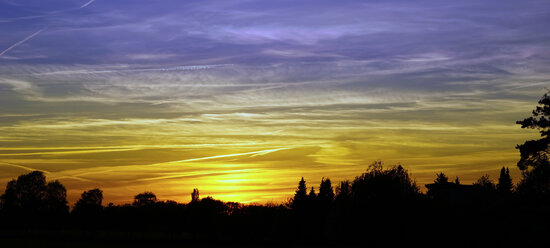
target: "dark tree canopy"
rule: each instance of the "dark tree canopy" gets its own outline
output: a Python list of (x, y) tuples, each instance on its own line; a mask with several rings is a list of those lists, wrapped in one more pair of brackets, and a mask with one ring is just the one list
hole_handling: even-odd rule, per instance
[(360, 176), (355, 178), (352, 185), (352, 192), (354, 200), (368, 204), (368, 202), (381, 202), (379, 203), (401, 201), (417, 197), (421, 193), (414, 180), (410, 176), (407, 170), (400, 165), (385, 170), (381, 161), (376, 161), (370, 165), (368, 171)]
[(48, 183), (46, 187), (45, 206), (49, 212), (54, 212), (63, 213), (68, 212), (68, 203), (66, 199), (67, 193), (66, 189), (60, 182), (56, 180), (56, 181)]
[(522, 172), (523, 177), (517, 186), (516, 190), (522, 195), (527, 196), (534, 199), (536, 198), (549, 200), (550, 196), (550, 166), (537, 166), (530, 170), (526, 170)]
[(537, 106), (532, 112), (532, 116), (516, 122), (522, 128), (537, 129), (540, 133), (542, 139), (534, 140), (529, 140), (515, 147), (520, 150), (520, 159), (517, 164), (518, 167), (522, 172), (523, 179), (518, 183), (517, 190), (521, 195), (528, 195), (537, 198), (550, 195), (550, 156), (549, 152), (550, 138), (550, 97), (548, 92), (543, 95), (539, 101)]
[(46, 180), (43, 172), (39, 171), (34, 171), (24, 175), (19, 176), (17, 180), (16, 186), (18, 194), (18, 198), (20, 207), (24, 209), (36, 209), (36, 206), (39, 206), (45, 197), (46, 184)]
[(538, 106), (532, 111), (532, 116), (516, 122), (516, 123), (521, 125), (521, 128), (535, 129), (539, 131), (542, 138), (537, 140), (530, 140), (521, 145), (517, 145), (516, 148), (520, 150), (520, 159), (517, 164), (521, 171), (528, 169), (530, 167), (545, 166), (549, 166), (548, 157), (548, 149), (550, 142), (550, 96), (546, 92), (538, 102)]
[(136, 206), (142, 206), (151, 205), (157, 202), (157, 198), (155, 194), (151, 192), (144, 192), (135, 196), (134, 199), (133, 205)]
[(80, 213), (78, 212), (85, 213), (96, 213), (102, 210), (103, 191), (97, 188), (91, 190), (83, 192), (80, 199), (76, 202), (73, 212)]
[(2, 208), (8, 210), (14, 210), (26, 212), (47, 212), (51, 214), (60, 214), (67, 213), (68, 209), (66, 197), (66, 188), (58, 181), (51, 182), (46, 185), (46, 178), (43, 172), (39, 171), (35, 171), (19, 176), (16, 180), (12, 180), (7, 184), (5, 192), (1, 197), (2, 201)]
[(11, 210), (16, 209), (19, 207), (20, 203), (18, 197), (17, 186), (17, 182), (16, 180), (12, 180), (7, 183), (5, 192), (1, 197), (2, 209), (7, 210)]

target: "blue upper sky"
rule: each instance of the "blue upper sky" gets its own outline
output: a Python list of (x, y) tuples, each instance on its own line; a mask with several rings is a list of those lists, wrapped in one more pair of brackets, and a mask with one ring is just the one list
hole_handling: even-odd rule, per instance
[(461, 61), (470, 65), (481, 60), (490, 60), (496, 63), (481, 68), (490, 72), (501, 71), (501, 63), (510, 64), (511, 57), (517, 59), (528, 57), (544, 61), (550, 36), (547, 25), (549, 21), (548, 1), (310, 1), (193, 1), (163, 0), (154, 2), (138, 0), (129, 1), (103, 0), (90, 1), (58, 0), (41, 1), (1, 0), (0, 5), (0, 50), (4, 50), (40, 30), (40, 34), (7, 52), (0, 58), (1, 63), (110, 64), (194, 64), (215, 63), (266, 64), (270, 63), (360, 61), (385, 60), (378, 68), (385, 69), (409, 62)]

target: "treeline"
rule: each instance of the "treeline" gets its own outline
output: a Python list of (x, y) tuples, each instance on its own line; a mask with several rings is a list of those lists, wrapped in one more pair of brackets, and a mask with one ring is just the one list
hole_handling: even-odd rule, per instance
[(99, 189), (84, 191), (70, 212), (67, 204), (65, 187), (59, 181), (47, 182), (43, 172), (36, 171), (23, 175), (9, 182), (1, 199), (0, 220), (2, 231), (0, 236), (20, 235), (23, 229), (28, 236), (30, 230), (48, 230), (46, 238), (57, 237), (61, 240), (73, 239), (94, 242), (98, 240), (123, 240), (127, 242), (219, 242), (252, 243), (271, 242), (277, 244), (296, 242), (328, 244), (363, 244), (370, 246), (410, 244), (437, 244), (443, 242), (470, 246), (499, 244), (503, 246), (515, 245), (534, 246), (550, 244), (543, 238), (549, 230), (550, 216), (544, 208), (550, 206), (542, 197), (532, 197), (517, 190), (513, 185), (508, 169), (502, 168), (499, 180), (495, 183), (484, 175), (472, 185), (462, 185), (457, 177), (452, 183), (444, 173), (437, 174), (427, 193), (423, 193), (405, 168), (399, 165), (384, 169), (381, 161), (376, 161), (361, 175), (350, 181), (342, 181), (333, 186), (330, 178), (323, 178), (319, 187), (308, 187), (303, 177), (299, 182), (295, 194), (288, 202), (280, 204), (252, 205), (218, 201), (210, 197), (200, 198), (198, 189), (193, 190), (191, 202), (159, 201), (153, 192), (145, 192), (135, 195), (133, 203), (123, 205), (103, 204), (103, 192)]

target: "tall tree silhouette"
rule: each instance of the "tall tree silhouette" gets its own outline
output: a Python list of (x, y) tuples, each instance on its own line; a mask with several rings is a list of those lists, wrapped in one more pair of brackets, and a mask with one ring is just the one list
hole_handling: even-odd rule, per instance
[(348, 201), (351, 197), (351, 185), (350, 181), (346, 180), (341, 182), (340, 183), (336, 188), (336, 195), (335, 200), (338, 201)]
[(315, 191), (314, 187), (311, 187), (310, 191), (307, 197), (310, 202), (312, 202), (316, 200), (317, 199), (317, 195)]
[(191, 194), (191, 202), (198, 202), (200, 199), (199, 191), (198, 188), (194, 188), (192, 193)]
[(542, 138), (537, 140), (529, 140), (515, 147), (520, 150), (521, 157), (517, 164), (522, 171), (528, 169), (529, 167), (546, 166), (548, 165), (548, 149), (550, 142), (550, 96), (546, 92), (538, 102), (538, 106), (532, 111), (532, 116), (516, 122), (516, 123), (521, 125), (521, 128), (537, 129), (539, 131)]
[(509, 173), (509, 169), (504, 167), (503, 166), (500, 172), (500, 176), (498, 180), (497, 189), (498, 192), (501, 193), (508, 194), (512, 192), (513, 185), (512, 183), (512, 179)]
[(323, 204), (327, 204), (333, 201), (334, 199), (334, 191), (329, 178), (322, 178), (320, 185), (319, 192), (317, 199)]
[(315, 191), (314, 187), (311, 187), (311, 188), (307, 196), (306, 204), (306, 208), (310, 211), (317, 211), (319, 204), (318, 206), (319, 201), (318, 200), (318, 196)]
[(302, 177), (300, 181), (299, 182), (298, 188), (295, 193), (294, 197), (292, 201), (292, 208), (299, 208), (304, 205), (307, 199), (307, 191), (306, 182), (303, 177)]
[(518, 185), (517, 190), (521, 193), (526, 195), (539, 196), (550, 195), (550, 156), (549, 152), (550, 138), (550, 98), (549, 93), (545, 93), (538, 102), (538, 106), (532, 111), (532, 116), (516, 122), (523, 128), (535, 129), (539, 131), (541, 138), (537, 140), (529, 140), (515, 147), (520, 150), (520, 159), (517, 164), (518, 168), (522, 171), (523, 178)]

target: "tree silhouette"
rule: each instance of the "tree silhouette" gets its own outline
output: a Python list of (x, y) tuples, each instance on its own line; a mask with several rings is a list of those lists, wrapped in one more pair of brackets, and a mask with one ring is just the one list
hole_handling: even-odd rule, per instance
[(18, 201), (17, 182), (16, 180), (10, 180), (7, 184), (6, 189), (4, 193), (1, 197), (2, 209), (4, 210), (11, 211), (19, 208), (20, 204), (19, 199)]
[(66, 197), (67, 194), (66, 189), (60, 182), (56, 180), (56, 181), (48, 183), (46, 186), (46, 195), (44, 201), (45, 201), (44, 206), (49, 213), (56, 214), (63, 214), (68, 213), (68, 207)]
[(201, 214), (205, 215), (210, 217), (215, 216), (225, 215), (228, 214), (229, 207), (221, 201), (213, 199), (212, 197), (208, 196), (208, 197), (201, 199), (199, 205)]
[(500, 176), (498, 180), (497, 189), (498, 192), (500, 193), (507, 194), (511, 193), (513, 188), (512, 179), (509, 173), (509, 169), (504, 167), (503, 166), (500, 172)]
[(341, 182), (340, 183), (336, 188), (336, 195), (335, 200), (338, 201), (346, 201), (350, 199), (351, 197), (351, 185), (350, 181), (346, 180)]
[(307, 199), (311, 202), (315, 201), (317, 199), (317, 195), (315, 191), (314, 187), (311, 187), (311, 189), (307, 197)]
[(457, 185), (460, 185), (461, 184), (458, 175), (455, 179), (455, 182), (453, 182)]
[(530, 170), (526, 170), (522, 172), (522, 179), (518, 184), (516, 189), (519, 194), (532, 198), (542, 199), (549, 200), (550, 192), (550, 166), (543, 165), (535, 167)]
[(198, 202), (200, 198), (199, 197), (199, 190), (196, 188), (194, 188), (192, 193), (191, 194), (191, 202)]
[(516, 148), (520, 150), (521, 157), (517, 164), (521, 171), (528, 169), (529, 167), (548, 166), (548, 149), (550, 142), (550, 96), (546, 92), (538, 102), (538, 106), (532, 111), (532, 116), (516, 122), (516, 123), (521, 125), (521, 128), (538, 129), (542, 138), (537, 140), (530, 140), (521, 145), (517, 145)]
[(520, 145), (515, 148), (520, 150), (520, 159), (517, 164), (518, 167), (522, 172), (523, 177), (517, 187), (517, 191), (523, 195), (540, 196), (550, 195), (550, 156), (549, 152), (550, 136), (550, 97), (548, 92), (543, 95), (538, 102), (538, 106), (532, 111), (532, 116), (516, 122), (516, 124), (520, 124), (522, 128), (537, 129), (542, 138), (537, 140), (529, 140)]
[(441, 173), (436, 174), (436, 179), (434, 181), (435, 184), (443, 184), (448, 183), (448, 178), (443, 172), (439, 172)]
[(299, 182), (298, 188), (295, 193), (294, 197), (291, 204), (292, 208), (299, 208), (302, 206), (303, 206), (307, 199), (307, 190), (306, 183), (303, 176)]
[(319, 192), (318, 196), (317, 194), (317, 198), (321, 203), (322, 204), (328, 204), (334, 200), (334, 191), (329, 178), (322, 178), (320, 185)]
[(16, 186), (18, 197), (20, 207), (25, 210), (36, 211), (40, 209), (42, 202), (45, 197), (46, 181), (44, 174), (40, 171), (33, 171), (33, 172), (19, 176), (17, 180)]
[(103, 191), (97, 188), (91, 190), (83, 192), (80, 199), (77, 201), (73, 210), (74, 213), (91, 214), (95, 214), (99, 213), (103, 209), (102, 205), (103, 195)]
[(134, 199), (133, 205), (139, 207), (145, 206), (147, 205), (151, 205), (157, 202), (157, 198), (155, 194), (151, 192), (144, 192), (135, 196)]
[(20, 176), (15, 180), (8, 181), (5, 192), (1, 197), (2, 201), (2, 208), (9, 211), (16, 210), (31, 213), (36, 213), (44, 211), (48, 212), (51, 214), (57, 213), (58, 214), (65, 213), (68, 209), (66, 197), (66, 188), (58, 181), (51, 182), (46, 185), (46, 179), (43, 172), (39, 171), (33, 171), (31, 172)]
[(400, 201), (416, 198), (420, 193), (419, 189), (414, 181), (410, 177), (407, 170), (400, 165), (388, 169), (384, 169), (381, 161), (375, 161), (369, 168), (367, 172), (358, 177), (355, 178), (352, 185), (352, 194), (355, 201), (360, 203), (360, 205), (367, 205), (371, 202), (376, 202), (384, 204), (387, 204), (391, 202)]
[(489, 175), (482, 175), (473, 185), (485, 191), (491, 192), (496, 190), (496, 187), (494, 183), (490, 179)]

